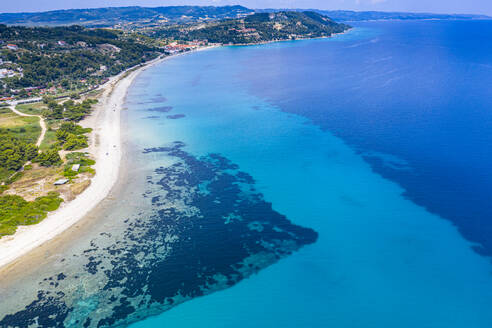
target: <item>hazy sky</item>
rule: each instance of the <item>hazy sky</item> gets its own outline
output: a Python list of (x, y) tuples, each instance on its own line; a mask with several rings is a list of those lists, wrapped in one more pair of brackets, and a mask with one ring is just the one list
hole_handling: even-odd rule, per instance
[(492, 0), (14, 0), (0, 0), (0, 12), (41, 11), (57, 9), (102, 7), (113, 6), (129, 6), (133, 5), (150, 6), (182, 5), (186, 4), (209, 5), (217, 5), (240, 4), (250, 8), (306, 8), (329, 9), (372, 10), (395, 11), (430, 12), (439, 13), (472, 13), (492, 15)]

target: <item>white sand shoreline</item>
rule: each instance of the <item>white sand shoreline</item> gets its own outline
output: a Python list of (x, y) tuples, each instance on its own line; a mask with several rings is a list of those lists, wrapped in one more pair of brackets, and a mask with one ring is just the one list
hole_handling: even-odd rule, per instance
[(72, 201), (63, 203), (59, 209), (49, 214), (47, 218), (35, 225), (29, 226), (21, 226), (14, 235), (3, 237), (0, 241), (0, 269), (4, 270), (22, 257), (43, 244), (53, 239), (82, 219), (102, 201), (107, 197), (118, 179), (122, 155), (121, 124), (121, 113), (128, 90), (139, 73), (148, 68), (165, 60), (190, 52), (177, 55), (157, 58), (136, 69), (131, 69), (111, 78), (108, 82), (101, 86), (103, 93), (96, 108), (91, 115), (82, 125), (92, 127), (90, 152), (96, 159), (95, 169), (96, 173), (89, 187)]

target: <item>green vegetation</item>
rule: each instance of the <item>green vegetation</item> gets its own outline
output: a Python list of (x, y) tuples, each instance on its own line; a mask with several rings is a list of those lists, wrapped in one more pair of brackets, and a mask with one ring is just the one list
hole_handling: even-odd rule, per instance
[(0, 108), (0, 133), (6, 133), (21, 140), (26, 143), (33, 143), (35, 144), (41, 132), (41, 128), (39, 124), (39, 119), (36, 117), (23, 117), (13, 113), (10, 109), (6, 108)]
[(211, 43), (232, 44), (245, 44), (284, 40), (289, 40), (305, 38), (328, 37), (335, 33), (340, 33), (350, 28), (350, 26), (343, 24), (339, 24), (327, 17), (311, 11), (301, 12), (292, 12), (263, 13), (254, 14), (241, 19), (233, 19), (210, 23), (206, 25), (173, 26), (155, 31), (154, 35), (160, 37), (186, 41), (201, 40), (206, 40)]
[(48, 149), (54, 146), (58, 143), (56, 136), (56, 130), (52, 129), (54, 124), (50, 123), (46, 123), (48, 124), (48, 128), (45, 135), (43, 140), (39, 148), (43, 151)]
[(77, 122), (83, 119), (87, 115), (91, 112), (92, 105), (98, 102), (97, 100), (91, 99), (87, 99), (80, 103), (77, 103), (72, 100), (68, 100), (61, 104), (58, 104), (55, 100), (51, 100), (47, 100), (47, 108), (41, 114), (48, 119), (55, 120), (59, 120), (64, 119)]
[(0, 130), (0, 180), (4, 180), (22, 167), (27, 161), (32, 160), (38, 155), (38, 148), (33, 144), (29, 144), (7, 132)]
[(6, 186), (7, 186), (17, 181), (23, 177), (24, 173), (25, 172), (19, 171), (17, 172), (16, 172), (7, 179), (5, 180)]
[(85, 166), (90, 166), (95, 164), (95, 161), (87, 157), (87, 153), (77, 152), (74, 152), (67, 154), (66, 158), (67, 160), (67, 164), (71, 165), (76, 164), (80, 164), (81, 168)]
[(35, 145), (41, 131), (39, 124), (39, 119), (35, 117), (22, 117), (17, 115), (5, 107), (0, 110), (0, 182), (9, 184), (19, 178), (21, 173), (15, 174), (26, 162), (35, 158), (38, 154), (38, 149)]
[(18, 95), (27, 97), (27, 92), (21, 88), (32, 87), (52, 87), (59, 86), (65, 90), (74, 90), (88, 83), (99, 84), (103, 79), (116, 74), (126, 69), (157, 57), (161, 51), (157, 48), (128, 38), (126, 34), (116, 30), (96, 29), (86, 29), (80, 26), (56, 27), (52, 28), (42, 27), (31, 28), (27, 27), (0, 25), (0, 40), (18, 45), (19, 50), (1, 49), (0, 58), (11, 63), (8, 68), (23, 73), (13, 77), (3, 79), (7, 88), (0, 88), (0, 95), (10, 95), (13, 89), (22, 89)]
[(59, 105), (53, 98), (46, 97), (42, 103), (18, 105), (19, 110), (42, 115), (49, 119), (48, 128), (41, 146), (41, 154), (35, 145), (40, 133), (39, 119), (35, 117), (21, 117), (13, 113), (7, 108), (0, 108), (0, 180), (8, 185), (22, 177), (22, 172), (18, 172), (27, 161), (31, 161), (45, 167), (57, 166), (63, 163), (59, 153), (59, 149), (70, 150), (76, 150), (88, 147), (88, 139), (85, 134), (91, 132), (91, 129), (86, 129), (75, 123), (82, 119), (91, 112), (92, 105), (98, 101), (90, 98), (80, 102), (68, 100)]
[(86, 148), (88, 147), (87, 137), (83, 135), (79, 135), (69, 134), (67, 137), (65, 142), (63, 146), (63, 149), (68, 150), (76, 150)]
[[(74, 152), (67, 154), (66, 159), (67, 161), (65, 165), (64, 172), (64, 177), (71, 178), (76, 177), (79, 173), (88, 172), (94, 174), (95, 170), (91, 166), (95, 164), (95, 161), (87, 157), (87, 153), (77, 152)], [(72, 168), (74, 164), (79, 164), (80, 168), (78, 172), (73, 171)]]
[(88, 138), (84, 134), (93, 130), (89, 128), (85, 129), (78, 125), (72, 122), (64, 122), (56, 132), (56, 137), (63, 149), (68, 150), (75, 150), (84, 148), (88, 147)]
[(147, 8), (134, 6), (130, 7), (115, 7), (107, 8), (58, 10), (40, 13), (18, 13), (0, 14), (0, 22), (13, 25), (27, 24), (38, 25), (61, 25), (82, 24), (95, 27), (110, 26), (117, 24), (133, 26), (151, 26), (155, 24), (160, 24), (184, 22), (204, 20), (230, 18), (235, 18), (242, 15), (253, 13), (253, 10), (240, 6), (236, 5), (219, 7), (211, 6), (174, 6)]
[(59, 155), (58, 150), (56, 147), (52, 147), (54, 148), (51, 148), (41, 152), (37, 157), (33, 159), (33, 162), (38, 163), (42, 166), (46, 167), (59, 165), (63, 162), (62, 161)]
[(58, 209), (63, 200), (60, 198), (58, 193), (54, 192), (50, 192), (47, 196), (40, 197), (31, 202), (29, 202), (19, 196), (12, 195), (0, 196), (0, 238), (3, 236), (14, 234), (18, 226), (23, 225), (30, 225), (38, 223), (46, 217), (48, 212)]
[(23, 113), (31, 115), (41, 115), (43, 110), (46, 108), (46, 104), (45, 104), (41, 102), (36, 103), (20, 104), (16, 106), (16, 109)]

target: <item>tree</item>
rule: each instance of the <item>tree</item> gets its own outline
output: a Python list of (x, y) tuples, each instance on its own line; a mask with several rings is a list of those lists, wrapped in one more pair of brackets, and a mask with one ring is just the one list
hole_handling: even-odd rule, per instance
[(65, 150), (73, 150), (80, 149), (88, 147), (87, 137), (84, 134), (91, 131), (91, 129), (86, 129), (78, 125), (73, 122), (63, 122), (60, 127), (56, 132), (57, 141), (58, 140)]
[(28, 94), (26, 90), (25, 89), (21, 89), (19, 93), (19, 97), (22, 98), (27, 98), (28, 96)]
[(53, 97), (46, 95), (42, 97), (42, 101), (44, 104), (48, 104), (52, 101), (54, 101)]
[(48, 111), (45, 116), (46, 116), (51, 119), (62, 119), (63, 117), (63, 106), (59, 105), (55, 100), (50, 100), (48, 103)]
[(9, 171), (15, 171), (21, 168), (24, 163), (36, 157), (38, 152), (38, 148), (33, 144), (29, 144), (24, 141), (17, 138), (11, 135), (7, 132), (2, 132), (0, 135), (0, 167), (7, 169)]
[(61, 82), (61, 86), (66, 89), (69, 89), (70, 87), (70, 83), (67, 79), (63, 79)]
[(66, 142), (63, 147), (66, 150), (75, 150), (82, 149), (88, 147), (87, 138), (87, 137), (83, 135), (79, 135), (69, 134), (67, 138)]
[(32, 144), (27, 144), (25, 150), (26, 159), (28, 160), (32, 160), (37, 157), (38, 153), (38, 148), (36, 145)]
[(40, 163), (40, 165), (48, 167), (49, 166), (53, 166), (58, 165), (62, 163), (62, 161), (56, 148), (51, 148), (39, 154), (34, 160), (36, 162)]
[(62, 129), (58, 129), (56, 132), (56, 136), (57, 140), (61, 141), (63, 144), (66, 141), (69, 135), (70, 134), (66, 131)]

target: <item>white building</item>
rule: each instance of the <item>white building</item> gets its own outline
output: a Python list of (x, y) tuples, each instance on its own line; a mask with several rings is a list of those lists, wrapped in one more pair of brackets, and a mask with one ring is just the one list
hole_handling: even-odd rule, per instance
[(0, 78), (12, 77), (16, 75), (17, 74), (13, 71), (8, 69), (0, 69)]

